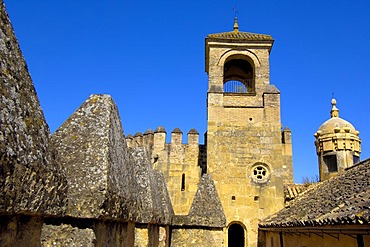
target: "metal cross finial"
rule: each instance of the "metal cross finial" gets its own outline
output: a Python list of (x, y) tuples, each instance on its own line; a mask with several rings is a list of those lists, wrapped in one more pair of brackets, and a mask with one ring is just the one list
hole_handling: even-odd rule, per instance
[(233, 9), (235, 15), (234, 20), (234, 28), (233, 26), (234, 30), (234, 33), (238, 33), (239, 31), (238, 23), (238, 19), (237, 15), (238, 11), (236, 7), (236, 4)]
[(234, 5), (233, 10), (234, 14), (234, 18), (235, 16), (237, 19), (239, 11), (237, 9), (236, 5)]

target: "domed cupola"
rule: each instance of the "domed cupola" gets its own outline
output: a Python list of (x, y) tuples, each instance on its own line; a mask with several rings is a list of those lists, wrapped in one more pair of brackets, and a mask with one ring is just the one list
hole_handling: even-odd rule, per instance
[(320, 182), (334, 176), (340, 171), (355, 164), (359, 161), (361, 150), (361, 140), (359, 137), (359, 131), (357, 131), (351, 123), (339, 117), (339, 111), (336, 105), (336, 100), (332, 98), (331, 105), (332, 103), (331, 118), (322, 124), (314, 135), (316, 139), (315, 144), (319, 162)]

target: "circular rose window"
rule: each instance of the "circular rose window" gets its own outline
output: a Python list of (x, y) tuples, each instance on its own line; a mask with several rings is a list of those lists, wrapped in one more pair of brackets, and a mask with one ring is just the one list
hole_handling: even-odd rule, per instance
[(254, 182), (260, 183), (264, 183), (268, 181), (269, 177), (269, 171), (268, 166), (262, 163), (257, 163), (252, 167), (251, 172), (252, 173), (251, 175)]

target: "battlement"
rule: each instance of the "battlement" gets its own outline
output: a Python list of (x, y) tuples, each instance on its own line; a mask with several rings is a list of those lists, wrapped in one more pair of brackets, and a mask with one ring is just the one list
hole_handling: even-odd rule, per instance
[(175, 128), (171, 133), (171, 143), (166, 143), (167, 136), (167, 132), (163, 126), (158, 126), (153, 133), (152, 129), (148, 129), (143, 135), (142, 132), (138, 132), (133, 135), (129, 134), (125, 137), (127, 142), (128, 146), (132, 148), (137, 147), (144, 147), (151, 151), (155, 147), (163, 147), (166, 145), (182, 146), (193, 145), (199, 145), (199, 132), (194, 128), (190, 130), (187, 134), (188, 139), (188, 143), (183, 143), (183, 133), (179, 128)]
[(188, 143), (183, 143), (183, 133), (180, 128), (176, 128), (171, 132), (170, 143), (166, 143), (167, 137), (167, 132), (163, 126), (158, 126), (154, 132), (150, 129), (143, 134), (139, 132), (132, 136), (129, 133), (126, 137), (126, 141), (129, 148), (136, 148), (141, 147), (147, 150), (151, 157), (151, 161), (155, 170), (161, 171), (164, 175), (175, 213), (182, 215), (188, 214), (200, 181), (202, 173), (204, 173), (206, 164), (206, 150), (205, 146), (199, 144), (199, 134), (197, 130), (191, 129), (187, 134)]

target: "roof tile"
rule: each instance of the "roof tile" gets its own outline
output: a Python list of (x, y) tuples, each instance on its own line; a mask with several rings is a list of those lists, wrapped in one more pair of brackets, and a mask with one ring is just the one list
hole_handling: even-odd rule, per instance
[(293, 226), (345, 224), (370, 224), (370, 158), (340, 173), (337, 176), (320, 183), (311, 189), (300, 195), (290, 203), (288, 207), (267, 218), (260, 223), (260, 227), (280, 227)]
[(237, 32), (231, 31), (229, 32), (224, 32), (220, 33), (210, 34), (206, 37), (209, 39), (234, 40), (253, 41), (273, 41), (273, 39), (271, 35), (262, 34), (258, 34), (246, 32)]

